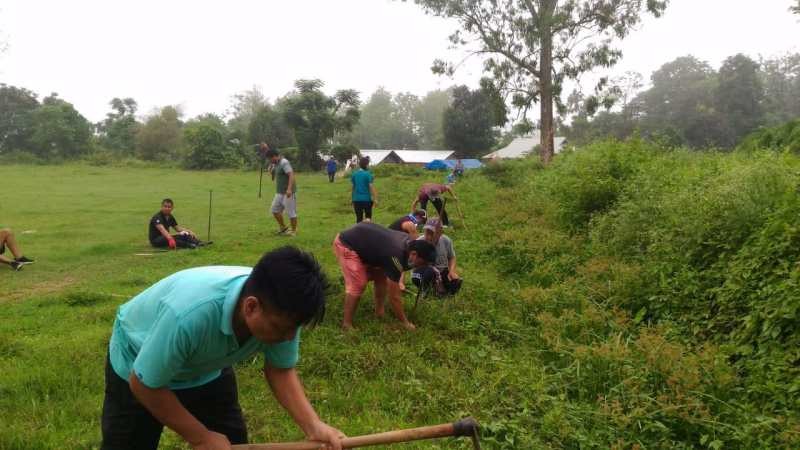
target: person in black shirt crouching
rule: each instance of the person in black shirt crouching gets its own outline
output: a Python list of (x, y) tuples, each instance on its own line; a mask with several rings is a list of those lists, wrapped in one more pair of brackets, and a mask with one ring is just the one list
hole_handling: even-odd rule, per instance
[[(174, 249), (179, 248), (194, 248), (204, 245), (190, 229), (179, 226), (175, 218), (172, 214), (174, 203), (169, 197), (162, 201), (160, 211), (151, 218), (149, 225), (149, 241), (153, 247)], [(174, 228), (178, 233), (174, 235), (170, 235), (169, 228)]]

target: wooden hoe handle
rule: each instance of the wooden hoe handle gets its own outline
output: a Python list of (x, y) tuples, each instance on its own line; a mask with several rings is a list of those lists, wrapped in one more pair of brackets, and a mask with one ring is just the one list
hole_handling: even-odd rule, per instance
[[(478, 426), (477, 422), (472, 418), (466, 418), (453, 423), (399, 430), (346, 438), (342, 440), (342, 448), (347, 449), (428, 439), (447, 437), (470, 436), (475, 436)], [(235, 450), (317, 450), (325, 448), (326, 443), (314, 441), (295, 442), (264, 444), (244, 444), (231, 446)]]

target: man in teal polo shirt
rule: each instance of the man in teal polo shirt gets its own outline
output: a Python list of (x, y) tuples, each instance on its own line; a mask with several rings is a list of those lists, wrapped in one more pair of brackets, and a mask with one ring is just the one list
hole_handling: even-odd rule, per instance
[(343, 433), (320, 420), (307, 398), (295, 369), (299, 356), (299, 332), (301, 325), (314, 325), (324, 316), (326, 280), (318, 264), (312, 256), (293, 247), (283, 247), (265, 254), (254, 268), (219, 266), (194, 268), (175, 273), (150, 287), (119, 308), (109, 346), (102, 421), (103, 449), (156, 449), (165, 424), (198, 450), (230, 449), (232, 444), (247, 443), (247, 432), (238, 399), (235, 375), (230, 366), (259, 352), (265, 356), (264, 376), (277, 400), (290, 414), (309, 439), (328, 442), (333, 449), (340, 449)]

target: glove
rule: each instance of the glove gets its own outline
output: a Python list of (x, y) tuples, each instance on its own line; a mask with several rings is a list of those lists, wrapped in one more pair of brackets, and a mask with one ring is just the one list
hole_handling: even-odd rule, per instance
[(177, 249), (176, 248), (176, 242), (174, 238), (169, 238), (168, 241), (168, 247), (173, 250)]

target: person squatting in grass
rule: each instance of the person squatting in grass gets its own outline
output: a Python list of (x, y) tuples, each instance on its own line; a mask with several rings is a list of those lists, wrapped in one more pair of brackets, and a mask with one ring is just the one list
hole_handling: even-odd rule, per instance
[(134, 450), (157, 449), (164, 425), (173, 430), (196, 450), (230, 449), (232, 444), (248, 443), (247, 430), (239, 403), (234, 365), (261, 352), (264, 356), (263, 375), (274, 396), (310, 440), (327, 442), (333, 449), (340, 449), (343, 433), (320, 420), (307, 398), (295, 368), (299, 357), (300, 327), (321, 322), (325, 311), (326, 278), (314, 257), (293, 247), (282, 247), (264, 254), (254, 268), (219, 266), (193, 268), (178, 272), (156, 283), (120, 307), (117, 312), (109, 345), (105, 373), (105, 395), (101, 422), (103, 450)]
[(423, 209), (419, 209), (412, 213), (399, 218), (387, 227), (392, 230), (405, 232), (409, 235), (411, 239), (418, 239), (418, 226), (426, 224), (427, 218), (427, 212)]
[[(281, 156), (279, 150), (274, 148), (268, 148), (264, 155), (271, 160), (271, 173), (276, 182), (276, 192), (271, 205), (271, 211), (280, 228), (277, 234), (294, 236), (297, 231), (297, 220), (296, 185), (295, 174), (289, 161), (285, 158)], [(284, 210), (289, 217), (291, 225), (291, 231), (285, 224), (283, 216)]]
[[(34, 263), (33, 259), (28, 258), (23, 255), (21, 250), (11, 229), (6, 228), (4, 229), (0, 229), (0, 262), (7, 264), (14, 270), (17, 271), (21, 270), (23, 266)], [(13, 260), (4, 255), (6, 248), (8, 248), (14, 258)]]
[(420, 237), (436, 247), (436, 258), (433, 265), (416, 268), (412, 273), (412, 282), (423, 296), (431, 291), (437, 295), (455, 295), (461, 288), (462, 280), (456, 269), (456, 255), (454, 251), (452, 240), (447, 236), (443, 234), (443, 228), (440, 220), (433, 218), (424, 225), (424, 236)]
[[(167, 247), (171, 249), (182, 248), (195, 248), (203, 244), (190, 229), (180, 226), (172, 213), (174, 206), (173, 200), (169, 198), (165, 198), (161, 203), (161, 208), (159, 212), (152, 216), (149, 225), (149, 241), (153, 247), (162, 248)], [(173, 228), (179, 233), (171, 236), (169, 228)]]
[(413, 202), (411, 207), (412, 212), (419, 204), (422, 209), (427, 210), (428, 200), (432, 203), (436, 209), (438, 214), (442, 221), (444, 227), (449, 227), (449, 220), (445, 208), (445, 199), (442, 197), (444, 193), (449, 193), (454, 200), (458, 200), (451, 186), (445, 184), (431, 183), (426, 183), (421, 186), (418, 192), (417, 198)]
[(359, 169), (353, 172), (351, 176), (351, 196), (357, 224), (363, 221), (371, 221), (372, 217), (372, 209), (377, 206), (377, 192), (374, 186), (374, 177), (372, 173), (367, 170), (370, 161), (369, 157), (361, 157), (358, 163)]
[(353, 319), (360, 297), (369, 281), (374, 281), (374, 290), (375, 312), (381, 318), (384, 314), (384, 304), (387, 291), (392, 309), (397, 318), (407, 330), (414, 330), (415, 326), (407, 319), (404, 311), (399, 281), (402, 273), (411, 268), (423, 266), (436, 260), (435, 247), (426, 241), (411, 240), (406, 233), (390, 230), (374, 223), (361, 222), (336, 235), (332, 246), (343, 274), (346, 292), (342, 328), (347, 331), (353, 328)]

